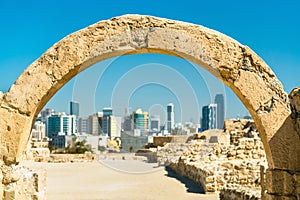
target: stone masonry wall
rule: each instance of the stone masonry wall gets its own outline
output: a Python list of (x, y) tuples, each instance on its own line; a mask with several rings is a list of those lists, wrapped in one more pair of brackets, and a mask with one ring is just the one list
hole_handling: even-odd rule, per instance
[(181, 145), (188, 149), (176, 152), (180, 147), (175, 147), (171, 145), (167, 145), (159, 150), (158, 151), (158, 160), (161, 160), (165, 158), (167, 153), (169, 160), (165, 164), (170, 166), (175, 172), (192, 180), (203, 187), (205, 192), (214, 192), (219, 191), (224, 188), (238, 188), (240, 187), (251, 188), (260, 194), (260, 175), (261, 165), (266, 166), (266, 158), (264, 150), (253, 121), (245, 120), (241, 120), (237, 121), (227, 121), (225, 124), (225, 134), (230, 134), (230, 144), (216, 143), (211, 144), (199, 139), (197, 140), (193, 140), (186, 145)]
[(221, 189), (220, 194), (220, 200), (260, 200), (261, 198), (261, 196), (260, 191), (255, 191), (251, 190), (248, 188), (233, 188), (235, 189), (223, 188), (225, 189)]
[(25, 167), (18, 165), (12, 165), (8, 166), (3, 164), (0, 167), (0, 199), (7, 200), (14, 200), (12, 199), (21, 200), (26, 199), (41, 200), (45, 200), (46, 180), (46, 171), (41, 169), (38, 170), (36, 169), (33, 171)]
[[(180, 57), (193, 62), (203, 67), (232, 89), (252, 115), (255, 121), (265, 148), (268, 164), (271, 169), (270, 174), (274, 173), (273, 177), (280, 172), (292, 175), (299, 173), (300, 169), (300, 157), (299, 110), (287, 97), (279, 80), (266, 63), (248, 47), (216, 31), (197, 25), (149, 16), (131, 15), (125, 15), (96, 23), (86, 28), (69, 35), (55, 44), (27, 68), (11, 87), (8, 92), (0, 96), (0, 156), (7, 166), (18, 163), (25, 149), (33, 122), (40, 111), (57, 91), (80, 72), (100, 61), (117, 56), (128, 54), (155, 53), (166, 54)], [(299, 196), (299, 193), (295, 193), (297, 186), (293, 184), (293, 193), (283, 193), (277, 188), (287, 188), (291, 184), (285, 180), (278, 182), (276, 178), (272, 178), (273, 183), (268, 189), (269, 194), (274, 196)], [(296, 100), (300, 93), (295, 91), (289, 98)]]

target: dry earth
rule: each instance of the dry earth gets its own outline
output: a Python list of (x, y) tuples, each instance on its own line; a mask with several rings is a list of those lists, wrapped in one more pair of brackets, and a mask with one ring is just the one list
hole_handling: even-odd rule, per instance
[(87, 163), (39, 163), (27, 162), (23, 164), (32, 168), (45, 168), (47, 171), (47, 181), (46, 196), (48, 200), (68, 199), (93, 200), (107, 200), (122, 199), (151, 200), (162, 199), (166, 200), (171, 199), (182, 199), (191, 200), (198, 199), (208, 200), (218, 199), (218, 194), (203, 194), (198, 186), (187, 180), (176, 176), (173, 172), (167, 170), (162, 167), (157, 167), (157, 164), (149, 164), (142, 161), (130, 160), (104, 160), (106, 161)]

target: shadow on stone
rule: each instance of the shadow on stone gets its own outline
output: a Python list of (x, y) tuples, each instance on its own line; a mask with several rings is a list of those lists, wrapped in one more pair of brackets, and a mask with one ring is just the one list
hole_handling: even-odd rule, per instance
[(165, 169), (167, 172), (166, 176), (172, 178), (174, 178), (181, 182), (183, 184), (184, 184), (187, 189), (187, 192), (191, 193), (204, 194), (205, 194), (204, 190), (201, 187), (191, 180), (187, 178), (181, 176), (177, 174), (169, 167), (165, 167)]

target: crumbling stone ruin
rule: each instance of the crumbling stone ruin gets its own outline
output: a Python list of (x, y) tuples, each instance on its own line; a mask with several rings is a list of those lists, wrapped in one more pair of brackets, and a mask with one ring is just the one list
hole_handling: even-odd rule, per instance
[[(261, 169), (267, 167), (266, 155), (261, 141), (258, 135), (254, 122), (249, 120), (226, 120), (224, 124), (225, 132), (218, 130), (210, 130), (196, 135), (194, 140), (186, 144), (168, 145), (158, 150), (158, 162), (167, 165), (172, 168), (175, 172), (192, 180), (197, 184), (201, 185), (205, 192), (213, 192), (220, 191), (223, 189), (236, 189), (247, 188), (252, 189), (252, 193), (258, 198), (260, 198), (261, 190), (261, 177), (260, 179)], [(218, 137), (218, 140), (210, 140), (214, 137)]]
[(34, 171), (22, 166), (18, 165), (13, 165), (7, 166), (2, 163), (0, 173), (0, 199), (9, 200), (17, 199), (15, 200), (32, 199), (41, 200), (45, 199), (46, 181), (46, 171), (42, 169), (35, 169)]
[(299, 181), (300, 167), (300, 153), (299, 108), (297, 100), (300, 95), (296, 88), (288, 97), (276, 76), (265, 62), (248, 47), (221, 33), (198, 25), (149, 16), (133, 15), (123, 16), (101, 21), (67, 36), (55, 44), (27, 68), (5, 94), (0, 93), (0, 155), (4, 165), (9, 166), (18, 164), (26, 148), (33, 123), (37, 115), (56, 92), (75, 76), (97, 62), (113, 57), (131, 54), (156, 53), (176, 56), (190, 61), (202, 67), (219, 79), (233, 91), (249, 111), (254, 120), (264, 147), (268, 164), (266, 176), (267, 181), (265, 199), (299, 199), (300, 191)]

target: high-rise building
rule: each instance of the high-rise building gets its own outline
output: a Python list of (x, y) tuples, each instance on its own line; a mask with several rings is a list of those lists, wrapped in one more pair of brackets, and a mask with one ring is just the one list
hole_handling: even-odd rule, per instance
[(44, 123), (40, 121), (36, 121), (34, 124), (34, 125), (31, 132), (31, 138), (33, 138), (37, 140), (41, 140), (46, 137), (46, 128), (45, 123)]
[(78, 117), (79, 117), (79, 103), (74, 101), (70, 101), (70, 115), (74, 115)]
[(225, 112), (224, 95), (222, 94), (217, 94), (215, 97), (215, 104), (217, 104), (217, 128), (219, 129), (223, 129), (224, 125)]
[(150, 128), (151, 130), (155, 130), (159, 131), (160, 129), (160, 116), (158, 115), (152, 115), (150, 119)]
[(210, 104), (206, 106), (203, 106), (202, 109), (202, 128), (203, 130), (216, 129), (217, 127), (217, 104)]
[(132, 129), (132, 118), (130, 114), (129, 116), (125, 116), (124, 118), (123, 127), (124, 131), (131, 131)]
[(149, 118), (148, 120), (148, 112), (143, 112), (142, 109), (137, 109), (136, 111), (132, 113), (132, 130), (137, 129), (141, 131), (141, 133), (146, 132), (144, 131), (148, 129)]
[(172, 133), (172, 129), (174, 129), (174, 105), (171, 103), (170, 102), (167, 106), (167, 129), (168, 133), (172, 134), (170, 133)]
[(145, 122), (144, 119), (144, 115), (141, 109), (137, 109), (136, 111), (132, 113), (132, 127), (133, 125), (132, 129), (138, 129), (144, 131), (144, 126)]
[(110, 116), (114, 115), (113, 114), (113, 112), (112, 108), (108, 107), (107, 108), (103, 108), (103, 113), (102, 128), (103, 134), (108, 135), (109, 133), (109, 122)]
[(78, 132), (81, 133), (88, 133), (88, 118), (79, 118), (78, 121)]
[(68, 135), (70, 136), (76, 133), (76, 116), (74, 115), (66, 115), (66, 114), (62, 112), (60, 113), (53, 113), (52, 115), (48, 117), (47, 124), (47, 136), (50, 138), (60, 135)]
[(144, 131), (148, 130), (149, 128), (149, 116), (148, 112), (144, 112), (143, 115), (144, 113)]
[(88, 118), (87, 125), (88, 130), (87, 133), (91, 134), (96, 136), (101, 134), (102, 132), (102, 128), (101, 130), (102, 121), (101, 123), (102, 117), (103, 117), (101, 112), (98, 112), (94, 114), (89, 116)]
[(41, 121), (45, 123), (47, 123), (47, 119), (50, 115), (51, 116), (52, 113), (54, 113), (54, 110), (49, 108), (46, 109), (42, 111), (41, 112)]
[(121, 117), (114, 116), (110, 116), (109, 121), (109, 129), (108, 136), (112, 139), (117, 137), (121, 137)]

